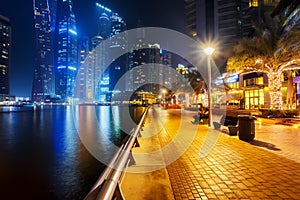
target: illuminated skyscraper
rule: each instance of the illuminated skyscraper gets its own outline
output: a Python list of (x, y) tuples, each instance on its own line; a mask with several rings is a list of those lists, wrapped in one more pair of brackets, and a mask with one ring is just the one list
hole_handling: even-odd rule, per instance
[(54, 35), (55, 31), (56, 21), (57, 5), (57, 1), (59, 0), (50, 0), (49, 2), (48, 0), (50, 12), (51, 24), (50, 22), (51, 26), (51, 30)]
[[(98, 83), (95, 83), (95, 98), (99, 101), (109, 101), (115, 85), (121, 76), (126, 72), (128, 59), (127, 56), (122, 56), (114, 61), (113, 63), (108, 63), (110, 54), (110, 51), (113, 51), (121, 49), (126, 49), (127, 47), (126, 37), (118, 35), (120, 33), (126, 30), (126, 24), (122, 18), (116, 13), (105, 7), (100, 4), (95, 3), (99, 10), (99, 18), (98, 35), (92, 39), (93, 48), (94, 48), (93, 54), (94, 58), (95, 70), (96, 74), (100, 74), (100, 77), (94, 77), (98, 79)], [(109, 66), (105, 66), (106, 64), (110, 64)], [(101, 44), (101, 46), (97, 45)]]
[(34, 19), (36, 38), (36, 52), (35, 61), (33, 82), (32, 89), (32, 101), (44, 101), (47, 97), (55, 95), (55, 89), (54, 87), (55, 81), (53, 63), (52, 37), (51, 28), (51, 23), (50, 12), (48, 2), (48, 0), (33, 0)]
[[(98, 36), (94, 37), (93, 40), (93, 48), (96, 48), (96, 54), (94, 54), (95, 58), (95, 69), (96, 75), (95, 79), (99, 82), (95, 83), (95, 89), (96, 99), (100, 101), (105, 101), (107, 100), (107, 96), (109, 93), (109, 86), (110, 82), (109, 71), (107, 70), (108, 66), (105, 66), (106, 60), (107, 62), (109, 52), (108, 52), (103, 49), (107, 49), (107, 42), (104, 43), (104, 40), (106, 40), (110, 37), (111, 29), (111, 17), (112, 13), (109, 9), (103, 8), (103, 12), (101, 14), (99, 18), (99, 23)], [(100, 43), (102, 47), (97, 47)], [(100, 82), (99, 80), (100, 77)]]
[(11, 29), (10, 20), (4, 16), (0, 15), (0, 94), (4, 95), (8, 95), (10, 92), (9, 77), (10, 57), (11, 36)]
[[(124, 50), (127, 52), (128, 45), (127, 43), (126, 34), (122, 34), (118, 35), (120, 33), (126, 30), (126, 24), (123, 20), (117, 13), (113, 13), (111, 17), (111, 37), (112, 41), (110, 47), (111, 50)], [(112, 63), (109, 68), (110, 86), (110, 91), (113, 91), (116, 84), (121, 77), (126, 71), (128, 67), (128, 55), (123, 55)], [(124, 88), (118, 88), (118, 90), (122, 90), (126, 89), (124, 84)]]
[(73, 4), (71, 0), (58, 0), (57, 3), (56, 24), (55, 37), (55, 60), (56, 82), (56, 94), (60, 96), (61, 100), (65, 102), (74, 95), (74, 90), (75, 78), (77, 74), (78, 67), (77, 60), (78, 62), (77, 43), (77, 32), (75, 16), (73, 10)]
[(103, 12), (99, 18), (99, 24), (98, 35), (102, 37), (103, 39), (107, 39), (110, 35), (111, 31), (111, 22), (110, 17), (111, 19), (111, 13), (109, 13)]
[(90, 82), (92, 81), (93, 71), (91, 67), (92, 63), (88, 60), (91, 53), (89, 50), (89, 40), (87, 37), (83, 37), (79, 40), (78, 45), (79, 54), (78, 57), (78, 62), (80, 65), (75, 86), (76, 86), (76, 96), (83, 102), (87, 101), (88, 99), (92, 98), (92, 85)]

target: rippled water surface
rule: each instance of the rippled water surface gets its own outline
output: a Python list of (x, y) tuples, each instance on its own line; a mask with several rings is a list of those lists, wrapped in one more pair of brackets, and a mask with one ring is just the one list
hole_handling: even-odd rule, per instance
[[(110, 141), (98, 141), (103, 145), (99, 154), (109, 159), (113, 153), (111, 150), (107, 150), (112, 142), (118, 146), (126, 135), (121, 129), (122, 124), (126, 124), (131, 115), (136, 121), (140, 118), (143, 108), (136, 108), (130, 109), (130, 114), (127, 112), (128, 108), (117, 106), (80, 106), (76, 107), (64, 106), (54, 106), (50, 107), (39, 108), (34, 111), (0, 113), (0, 199), (83, 199), (97, 179), (105, 166), (91, 155), (84, 144), (80, 139), (78, 132), (82, 122), (88, 122), (91, 116), (96, 116), (96, 126), (88, 126), (89, 128), (85, 134), (94, 135), (101, 134), (105, 134)], [(75, 119), (81, 119), (80, 122)], [(126, 127), (129, 129), (134, 127)], [(99, 129), (103, 130), (99, 133)]]

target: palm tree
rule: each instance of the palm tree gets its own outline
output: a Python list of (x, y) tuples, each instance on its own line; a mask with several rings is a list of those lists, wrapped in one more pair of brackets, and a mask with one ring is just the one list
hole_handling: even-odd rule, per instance
[(185, 78), (188, 84), (187, 88), (188, 88), (187, 90), (191, 88), (192, 88), (196, 95), (203, 93), (206, 89), (207, 86), (206, 86), (205, 82), (202, 77), (198, 70), (195, 69), (195, 67), (189, 64), (186, 68), (175, 69), (178, 71), (179, 75), (180, 74)]
[(293, 29), (286, 33), (282, 34), (282, 28), (279, 22), (278, 18), (268, 18), (266, 23), (254, 25), (255, 32), (255, 36), (251, 38), (244, 38), (237, 42), (239, 43), (233, 48), (233, 56), (228, 59), (227, 64), (227, 71), (254, 72), (265, 72), (269, 80), (269, 91), (271, 99), (271, 109), (282, 109), (281, 81), (280, 77), (283, 72), (298, 69), (300, 69), (300, 31), (299, 26), (294, 26)]

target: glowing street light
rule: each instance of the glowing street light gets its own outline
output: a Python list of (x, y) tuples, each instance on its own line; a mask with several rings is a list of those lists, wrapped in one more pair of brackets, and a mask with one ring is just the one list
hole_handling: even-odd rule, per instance
[(205, 47), (204, 51), (208, 57), (207, 56), (208, 73), (208, 96), (209, 112), (209, 121), (208, 126), (211, 127), (213, 126), (212, 113), (212, 108), (211, 91), (211, 56), (215, 50), (214, 48), (210, 47), (206, 48)]
[(211, 47), (207, 47), (209, 48), (205, 48), (204, 51), (206, 54), (210, 56), (214, 53), (215, 49)]

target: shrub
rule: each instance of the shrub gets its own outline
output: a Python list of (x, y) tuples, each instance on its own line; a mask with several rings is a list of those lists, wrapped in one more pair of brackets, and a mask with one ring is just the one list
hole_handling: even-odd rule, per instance
[(278, 110), (264, 109), (260, 109), (260, 110), (262, 113), (262, 117), (267, 118), (292, 118), (299, 115), (300, 114), (299, 110)]

